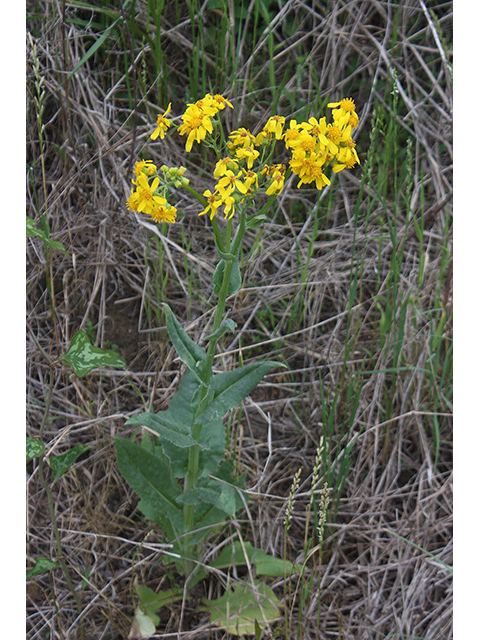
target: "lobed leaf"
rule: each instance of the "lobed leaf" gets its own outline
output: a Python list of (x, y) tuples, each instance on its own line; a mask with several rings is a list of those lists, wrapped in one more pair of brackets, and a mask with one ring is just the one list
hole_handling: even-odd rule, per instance
[(87, 445), (79, 444), (64, 454), (57, 456), (50, 456), (49, 462), (54, 473), (54, 481), (58, 480), (74, 463), (78, 457), (86, 451), (92, 448), (92, 445)]
[(71, 341), (69, 350), (60, 358), (69, 363), (78, 377), (82, 377), (88, 373), (93, 369), (99, 367), (104, 367), (125, 368), (127, 365), (124, 359), (111, 350), (105, 350), (91, 345), (87, 335), (83, 330), (79, 330), (75, 334)]
[(39, 456), (43, 455), (45, 448), (44, 444), (41, 440), (35, 439), (29, 438), (31, 437), (26, 437), (26, 459), (27, 461)]

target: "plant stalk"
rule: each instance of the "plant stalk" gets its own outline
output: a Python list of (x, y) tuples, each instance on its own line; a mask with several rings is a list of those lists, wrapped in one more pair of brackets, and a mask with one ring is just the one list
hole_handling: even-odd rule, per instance
[[(239, 216), (239, 225), (230, 254), (232, 258), (225, 259), (225, 267), (212, 329), (214, 334), (220, 326), (224, 315), (228, 290), (234, 259), (238, 252), (246, 229), (246, 214), (243, 208)], [(192, 437), (198, 441), (200, 437), (203, 424), (196, 419), (205, 411), (210, 399), (209, 394), (212, 374), (213, 362), (219, 337), (212, 337), (208, 346), (202, 373), (203, 384), (201, 390), (200, 399), (196, 409), (194, 423), (192, 429)], [(196, 486), (199, 472), (199, 459), (200, 449), (198, 444), (190, 446), (185, 491), (189, 491)], [(184, 522), (188, 531), (192, 531), (194, 526), (194, 505), (184, 505)], [(219, 233), (215, 233), (215, 239), (218, 249), (224, 250), (218, 246)]]

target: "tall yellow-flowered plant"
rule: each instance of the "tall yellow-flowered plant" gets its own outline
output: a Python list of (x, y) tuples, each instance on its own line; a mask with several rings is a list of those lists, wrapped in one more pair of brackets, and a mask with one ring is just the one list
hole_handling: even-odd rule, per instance
[[(271, 116), (257, 135), (242, 127), (225, 136), (220, 123), (220, 112), (234, 107), (224, 96), (207, 94), (203, 99), (188, 105), (178, 125), (171, 115), (171, 103), (158, 119), (150, 137), (154, 141), (175, 133), (184, 139), (187, 153), (204, 144), (213, 150), (216, 158), (212, 172), (212, 185), (201, 194), (191, 187), (184, 167), (157, 167), (151, 160), (141, 160), (135, 164), (131, 193), (127, 200), (128, 210), (149, 216), (156, 223), (175, 223), (178, 211), (170, 200), (177, 190), (186, 188), (199, 202), (199, 215), (208, 215), (211, 221), (219, 260), (213, 276), (213, 292), (217, 299), (212, 326), (203, 346), (196, 344), (186, 333), (168, 305), (163, 304), (168, 335), (187, 369), (166, 411), (134, 415), (126, 424), (143, 426), (156, 435), (155, 441), (144, 440), (141, 446), (128, 439), (116, 438), (117, 460), (121, 473), (141, 498), (139, 506), (146, 516), (159, 524), (170, 543), (178, 570), (185, 575), (201, 575), (202, 544), (213, 527), (217, 528), (243, 506), (246, 495), (242, 493), (242, 478), (236, 477), (233, 462), (224, 457), (226, 436), (223, 418), (246, 398), (266, 374), (283, 364), (273, 361), (254, 362), (222, 373), (212, 372), (218, 340), (236, 329), (235, 321), (225, 315), (227, 297), (239, 290), (242, 281), (238, 255), (247, 228), (257, 228), (265, 219), (265, 212), (285, 187), (285, 182), (292, 174), (298, 178), (296, 186), (311, 185), (320, 190), (330, 184), (327, 168), (334, 173), (353, 168), (359, 161), (352, 134), (359, 124), (354, 102), (350, 97), (328, 104), (332, 111), (332, 119), (311, 117), (305, 122), (287, 121), (283, 116)], [(218, 214), (227, 220), (226, 233), (220, 234), (217, 219)], [(268, 200), (260, 210), (256, 208), (262, 194)]]

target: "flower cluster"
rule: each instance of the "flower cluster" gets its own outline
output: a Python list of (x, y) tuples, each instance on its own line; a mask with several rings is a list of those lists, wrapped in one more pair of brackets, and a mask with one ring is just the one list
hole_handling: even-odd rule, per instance
[(131, 194), (127, 201), (127, 206), (129, 210), (147, 214), (156, 222), (162, 222), (175, 223), (177, 211), (173, 205), (169, 204), (166, 197), (171, 187), (178, 188), (189, 185), (188, 179), (184, 177), (186, 167), (172, 168), (162, 165), (159, 175), (156, 165), (149, 161), (142, 160), (136, 163), (134, 170), (135, 178), (131, 181), (136, 188), (131, 190)]
[[(358, 117), (355, 111), (355, 103), (350, 97), (327, 105), (332, 111), (333, 123), (327, 123), (325, 116), (318, 120), (312, 116), (307, 122), (290, 121), (287, 129), (284, 116), (271, 116), (261, 131), (255, 135), (243, 127), (229, 134), (225, 150), (219, 150), (216, 145), (215, 128), (215, 115), (227, 106), (234, 108), (223, 96), (207, 94), (204, 98), (188, 106), (177, 129), (179, 135), (186, 136), (186, 151), (191, 152), (194, 142), (200, 143), (204, 141), (215, 150), (218, 159), (213, 174), (216, 183), (213, 191), (207, 189), (203, 194), (204, 208), (199, 215), (208, 214), (212, 220), (222, 207), (225, 218), (233, 218), (235, 207), (260, 190), (268, 196), (277, 195), (283, 190), (286, 177), (292, 173), (299, 177), (298, 186), (314, 183), (318, 191), (331, 183), (324, 171), (330, 165), (334, 173), (354, 167), (359, 161), (351, 133), (358, 125)], [(136, 187), (127, 202), (127, 206), (132, 210), (146, 213), (156, 220), (174, 222), (176, 215), (176, 208), (166, 202), (165, 179), (160, 188), (160, 180), (155, 165), (148, 161), (141, 161), (135, 169), (136, 179), (132, 181)], [(172, 108), (170, 103), (164, 114), (158, 116), (156, 127), (150, 139), (164, 138), (166, 133), (173, 125), (167, 116)], [(276, 142), (282, 142), (290, 155), (288, 164), (271, 163)]]
[(293, 173), (299, 177), (298, 187), (314, 182), (318, 190), (331, 183), (324, 173), (324, 168), (331, 163), (333, 172), (338, 172), (346, 168), (352, 168), (359, 160), (352, 137), (352, 130), (358, 126), (358, 117), (355, 111), (355, 105), (353, 99), (347, 98), (339, 102), (327, 104), (329, 108), (337, 107), (332, 112), (334, 123), (327, 124), (325, 116), (319, 120), (313, 117), (306, 122), (298, 123), (293, 119), (290, 123), (290, 127), (284, 136), (285, 147), (291, 151), (290, 167)]
[(204, 98), (193, 104), (188, 104), (187, 108), (182, 118), (183, 124), (178, 127), (178, 131), (180, 135), (187, 135), (186, 151), (190, 153), (194, 140), (198, 143), (205, 139), (206, 135), (213, 132), (212, 118), (217, 114), (219, 110), (223, 110), (226, 105), (233, 107), (223, 96), (207, 94)]

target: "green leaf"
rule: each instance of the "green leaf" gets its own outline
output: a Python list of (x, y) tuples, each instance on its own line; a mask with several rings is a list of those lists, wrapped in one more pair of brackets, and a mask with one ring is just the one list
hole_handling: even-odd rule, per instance
[(141, 499), (138, 507), (147, 517), (152, 519), (163, 527), (168, 539), (172, 540), (184, 530), (183, 513), (176, 504), (176, 500), (182, 492), (172, 473), (168, 458), (158, 452), (154, 454), (139, 446), (127, 439), (115, 438), (115, 442), (118, 468), (124, 478)]
[(167, 331), (177, 353), (181, 359), (201, 383), (201, 367), (205, 359), (205, 353), (204, 349), (198, 346), (188, 335), (184, 330), (168, 305), (164, 302), (163, 306), (166, 320)]
[(91, 445), (88, 446), (80, 444), (75, 447), (64, 454), (57, 456), (50, 456), (49, 461), (54, 473), (54, 481), (58, 480), (75, 462), (77, 458), (92, 447)]
[[(242, 280), (241, 275), (238, 254), (233, 261), (227, 292), (227, 295), (231, 295), (235, 293), (240, 289)], [(218, 263), (214, 273), (212, 281), (213, 283), (213, 293), (218, 296), (220, 292), (223, 283), (226, 261), (222, 259)]]
[[(67, 80), (71, 78), (76, 72), (80, 68), (81, 68), (110, 35), (110, 32), (115, 26), (120, 19), (121, 18), (117, 18), (104, 32), (94, 43), (88, 50), (74, 68), (67, 76)], [(127, 2), (123, 5), (126, 6)]]
[(157, 593), (145, 585), (135, 584), (134, 588), (139, 600), (139, 607), (151, 620), (155, 627), (159, 624), (160, 620), (156, 613), (160, 608), (166, 605), (182, 599), (182, 590), (175, 588), (165, 591), (161, 591)]
[(124, 359), (119, 356), (113, 350), (105, 350), (92, 346), (87, 335), (83, 330), (79, 330), (75, 334), (71, 342), (68, 351), (60, 358), (69, 363), (78, 377), (82, 377), (97, 367), (104, 367), (125, 368), (127, 365)]
[(267, 221), (267, 217), (263, 214), (258, 213), (251, 215), (246, 218), (246, 228), (249, 229), (256, 229), (263, 223)]
[(233, 332), (237, 326), (235, 322), (231, 319), (228, 318), (221, 321), (220, 327), (216, 331), (209, 335), (204, 339), (209, 340), (214, 338), (217, 339), (221, 338), (223, 335), (229, 331)]
[(198, 486), (184, 493), (177, 498), (177, 502), (184, 504), (196, 505), (199, 501), (214, 506), (225, 514), (233, 517), (236, 511), (235, 496), (235, 489), (225, 484), (218, 483), (216, 488), (202, 486)]
[(276, 558), (272, 556), (265, 554), (261, 549), (257, 549), (248, 542), (241, 543), (240, 541), (235, 541), (233, 545), (229, 545), (224, 548), (216, 560), (210, 563), (213, 568), (224, 569), (233, 566), (239, 566), (247, 564), (245, 553), (248, 558), (249, 563), (256, 566), (256, 574), (272, 577), (284, 577), (285, 574), (290, 575), (301, 572), (302, 564), (294, 564), (281, 558)]
[(125, 424), (132, 425), (143, 426), (156, 433), (162, 443), (166, 440), (174, 444), (179, 448), (188, 448), (197, 442), (189, 435), (187, 426), (184, 422), (180, 423), (178, 419), (181, 416), (173, 416), (169, 410), (156, 413), (144, 413), (133, 416)]
[(34, 439), (27, 437), (26, 440), (26, 459), (27, 461), (39, 456), (43, 455), (45, 448), (44, 443), (38, 439)]
[(45, 245), (49, 246), (50, 248), (59, 250), (65, 254), (69, 258), (70, 256), (61, 243), (57, 241), (51, 240), (43, 230), (40, 230), (35, 227), (35, 222), (31, 217), (26, 216), (26, 237), (38, 237), (43, 241)]
[[(195, 404), (200, 385), (191, 372), (187, 371), (181, 379), (178, 390), (173, 395), (168, 409), (154, 414), (140, 414), (128, 419), (127, 424), (150, 425), (157, 431), (164, 453), (168, 456), (174, 476), (178, 478), (186, 477), (189, 451), (183, 445), (177, 442), (170, 432), (157, 430), (155, 425), (159, 423), (174, 425), (183, 433), (191, 434), (195, 412)], [(199, 417), (203, 424), (201, 435), (198, 443), (201, 449), (199, 462), (200, 476), (205, 476), (217, 469), (223, 457), (225, 448), (225, 429), (221, 419), (202, 421), (202, 416)], [(151, 419), (152, 415), (157, 417)]]
[(56, 562), (44, 557), (38, 557), (35, 563), (35, 567), (26, 573), (26, 581), (34, 577), (34, 576), (42, 574), (58, 568), (59, 564)]
[(221, 418), (227, 414), (229, 410), (235, 407), (246, 398), (266, 374), (274, 368), (285, 367), (283, 364), (272, 361), (267, 361), (259, 363), (253, 363), (237, 369), (214, 375), (212, 381), (213, 399), (204, 412), (200, 417), (204, 424), (213, 419)]
[(238, 636), (255, 634), (255, 621), (262, 628), (278, 619), (280, 615), (279, 607), (280, 602), (268, 585), (255, 581), (256, 593), (254, 593), (252, 585), (246, 582), (236, 583), (233, 589), (229, 588), (220, 598), (210, 601), (203, 599), (205, 606), (200, 606), (199, 609), (209, 612), (211, 623), (223, 628), (229, 633)]

